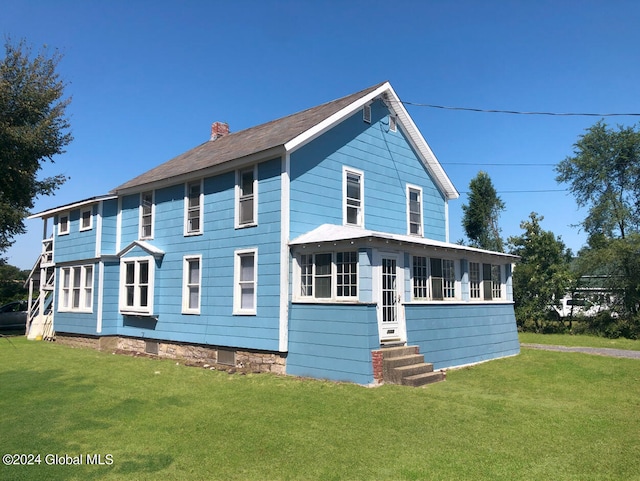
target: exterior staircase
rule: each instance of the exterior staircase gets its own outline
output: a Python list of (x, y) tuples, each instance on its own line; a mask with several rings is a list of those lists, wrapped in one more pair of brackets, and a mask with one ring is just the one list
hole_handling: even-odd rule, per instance
[(445, 380), (446, 375), (444, 371), (434, 372), (433, 364), (424, 362), (424, 356), (420, 354), (418, 346), (401, 346), (399, 347), (390, 347), (382, 349), (383, 359), (383, 379), (385, 383), (398, 384), (416, 387)]

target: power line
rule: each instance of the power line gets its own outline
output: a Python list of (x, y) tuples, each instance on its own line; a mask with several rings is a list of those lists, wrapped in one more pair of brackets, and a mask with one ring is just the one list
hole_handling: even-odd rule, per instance
[(599, 117), (628, 116), (640, 116), (640, 113), (581, 113), (563, 112), (565, 113), (555, 112), (529, 111), (501, 110), (495, 109), (486, 109), (462, 107), (443, 106), (439, 105), (401, 101), (405, 105), (438, 109), (461, 111), (466, 111), (484, 113), (496, 113), (522, 115), (556, 116), (576, 116)]
[[(501, 191), (497, 191), (497, 194), (509, 194), (532, 193), (537, 193), (560, 192), (568, 192), (568, 189), (543, 189), (541, 190), (515, 190), (507, 191), (505, 190)], [(469, 194), (471, 191), (461, 191), (460, 194)]]
[(517, 167), (522, 166), (555, 166), (558, 164), (550, 163), (498, 163), (476, 162), (441, 162), (441, 165), (471, 165), (480, 167), (487, 166)]

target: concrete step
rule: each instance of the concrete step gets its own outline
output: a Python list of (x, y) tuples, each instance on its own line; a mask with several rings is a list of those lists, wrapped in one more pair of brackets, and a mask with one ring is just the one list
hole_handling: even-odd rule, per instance
[(383, 359), (387, 359), (409, 355), (416, 354), (418, 353), (418, 346), (398, 346), (394, 347), (382, 348)]
[(440, 371), (436, 372), (430, 372), (409, 376), (402, 379), (402, 384), (408, 386), (417, 387), (445, 380), (445, 373)]
[(424, 356), (420, 354), (411, 354), (397, 357), (393, 357), (388, 359), (383, 359), (383, 363), (384, 367), (390, 369), (402, 366), (413, 364), (417, 364), (424, 363)]
[(397, 384), (403, 384), (403, 379), (416, 375), (420, 374), (424, 374), (428, 373), (433, 372), (433, 365), (431, 364), (422, 362), (422, 363), (411, 364), (397, 367), (393, 369), (388, 373), (387, 378), (390, 382)]

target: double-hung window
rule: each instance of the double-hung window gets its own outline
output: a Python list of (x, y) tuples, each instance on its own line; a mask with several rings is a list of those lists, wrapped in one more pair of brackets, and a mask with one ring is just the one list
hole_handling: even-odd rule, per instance
[(257, 168), (255, 166), (250, 168), (238, 171), (236, 174), (236, 228), (252, 226), (257, 225)]
[(140, 239), (149, 239), (153, 238), (153, 228), (154, 206), (154, 195), (153, 191), (148, 191), (140, 193), (140, 231), (139, 235)]
[(480, 299), (481, 297), (482, 276), (481, 275), (481, 263), (471, 262), (469, 264), (469, 276), (470, 298), (473, 299)]
[(234, 314), (240, 314), (255, 315), (257, 311), (257, 249), (249, 249), (247, 250), (240, 250), (235, 252), (234, 271)]
[(153, 311), (154, 285), (154, 261), (152, 257), (142, 257), (140, 258), (127, 258), (121, 260), (120, 269), (120, 311), (126, 314), (151, 315)]
[(303, 300), (315, 299), (320, 300), (356, 300), (358, 296), (358, 253), (353, 251), (330, 253), (302, 254), (298, 257), (299, 274), (299, 288), (297, 297)]
[(202, 208), (203, 202), (202, 181), (197, 181), (195, 182), (187, 183), (185, 190), (185, 224), (184, 235), (196, 235), (202, 233)]
[(80, 217), (80, 231), (91, 230), (92, 228), (92, 222), (93, 216), (92, 207), (90, 207), (85, 209), (81, 210)]
[(82, 266), (66, 267), (61, 268), (61, 274), (59, 311), (91, 312), (93, 304), (93, 265)]
[(415, 186), (407, 186), (407, 210), (408, 232), (410, 235), (423, 236), (422, 206), (422, 189)]
[(58, 219), (58, 235), (64, 235), (69, 233), (70, 231), (70, 222), (69, 213), (60, 214), (60, 215)]
[(364, 227), (364, 172), (345, 167), (343, 170), (343, 224)]
[(200, 314), (201, 296), (201, 268), (202, 258), (199, 256), (185, 256), (183, 263), (183, 299), (182, 312), (186, 314)]

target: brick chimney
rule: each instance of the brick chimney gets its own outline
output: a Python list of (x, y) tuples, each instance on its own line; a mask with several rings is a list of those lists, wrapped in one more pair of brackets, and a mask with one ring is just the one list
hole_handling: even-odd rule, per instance
[(221, 122), (217, 121), (212, 124), (211, 129), (211, 136), (210, 140), (213, 141), (217, 140), (219, 138), (229, 134), (229, 125), (225, 122)]

